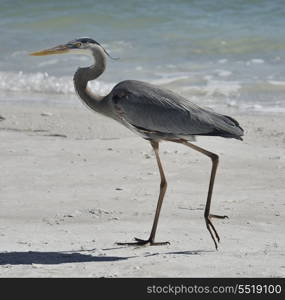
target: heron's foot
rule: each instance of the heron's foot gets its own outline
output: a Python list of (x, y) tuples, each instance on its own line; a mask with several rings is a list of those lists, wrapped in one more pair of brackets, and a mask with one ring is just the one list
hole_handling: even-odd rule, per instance
[(211, 214), (210, 213), (209, 218), (216, 218), (221, 219), (230, 218), (226, 215), (222, 215), (224, 216), (219, 215)]
[(206, 216), (205, 217), (206, 226), (208, 230), (215, 245), (216, 250), (218, 250), (218, 242), (220, 242), (220, 238), (211, 220), (211, 218), (219, 218), (223, 219), (228, 217), (226, 216), (220, 216), (208, 214), (210, 215)]
[(136, 246), (157, 246), (171, 244), (168, 242), (154, 242), (154, 241), (150, 239), (146, 240), (138, 239), (140, 238), (135, 238), (135, 242), (119, 242), (115, 244), (119, 245)]

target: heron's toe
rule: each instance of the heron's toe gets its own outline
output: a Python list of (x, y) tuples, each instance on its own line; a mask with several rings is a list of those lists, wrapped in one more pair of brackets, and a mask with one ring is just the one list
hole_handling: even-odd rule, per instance
[(230, 218), (226, 215), (222, 215), (224, 216), (219, 215), (211, 214), (210, 213), (209, 218), (216, 218), (221, 219)]

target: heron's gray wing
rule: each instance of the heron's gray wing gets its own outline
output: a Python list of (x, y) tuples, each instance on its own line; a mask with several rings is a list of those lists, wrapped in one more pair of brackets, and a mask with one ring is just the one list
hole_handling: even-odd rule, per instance
[(115, 106), (127, 122), (136, 127), (151, 131), (157, 131), (163, 133), (168, 133), (176, 135), (223, 135), (221, 134), (214, 134), (220, 131), (224, 131), (230, 135), (238, 134), (235, 129), (239, 125), (236, 121), (232, 119), (204, 109), (180, 96), (170, 91), (153, 85), (138, 81), (129, 80), (122, 82), (115, 86), (112, 92), (112, 98)]

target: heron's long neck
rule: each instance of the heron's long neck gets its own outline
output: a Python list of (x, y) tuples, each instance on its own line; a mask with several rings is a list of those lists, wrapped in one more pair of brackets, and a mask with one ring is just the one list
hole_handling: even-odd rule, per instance
[(102, 100), (104, 96), (97, 95), (90, 91), (90, 90), (87, 86), (88, 82), (97, 78), (103, 73), (106, 67), (106, 57), (101, 48), (97, 47), (91, 50), (95, 61), (94, 65), (84, 68), (79, 68), (74, 75), (74, 83), (75, 89), (79, 96), (85, 104), (92, 109), (100, 113), (104, 113), (104, 104)]

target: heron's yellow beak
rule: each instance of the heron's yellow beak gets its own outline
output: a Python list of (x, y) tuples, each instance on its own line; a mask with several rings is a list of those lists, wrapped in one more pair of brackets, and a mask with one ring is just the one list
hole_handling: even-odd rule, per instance
[(30, 53), (29, 55), (34, 56), (42, 56), (56, 54), (61, 54), (69, 52), (70, 49), (69, 48), (67, 45), (60, 45), (52, 48), (39, 51)]

